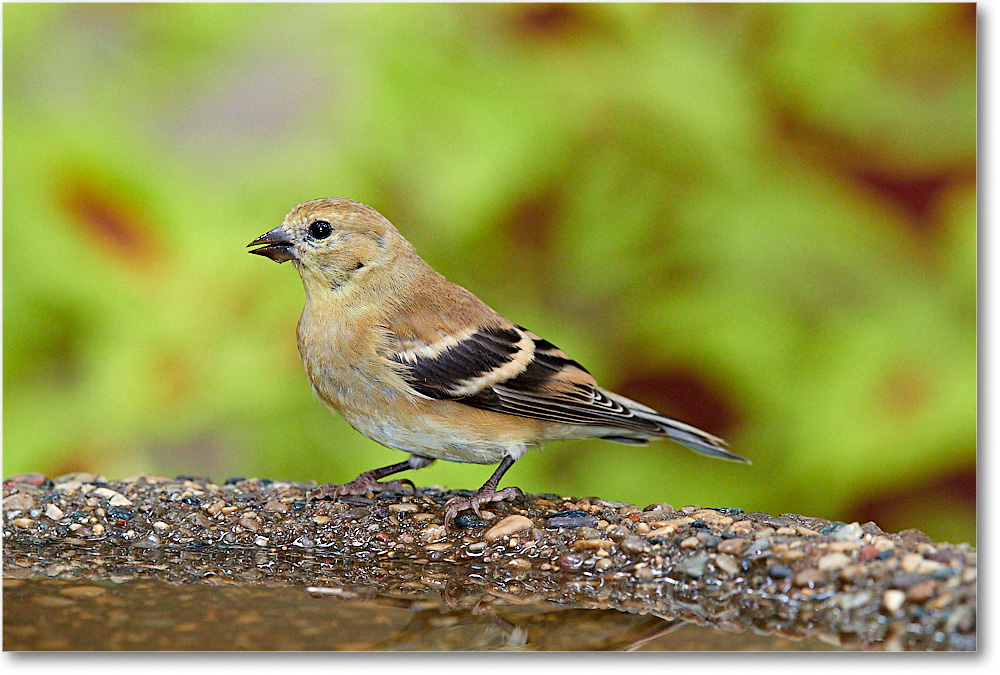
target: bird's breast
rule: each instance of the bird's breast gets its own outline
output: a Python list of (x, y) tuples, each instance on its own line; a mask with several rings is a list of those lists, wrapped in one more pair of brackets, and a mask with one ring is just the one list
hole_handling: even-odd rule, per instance
[(298, 348), (308, 377), (318, 397), (324, 402), (339, 410), (388, 402), (398, 396), (398, 389), (388, 377), (379, 377), (380, 373), (389, 376), (381, 364), (378, 352), (381, 336), (375, 325), (338, 316), (334, 313), (316, 310), (307, 304), (298, 324)]

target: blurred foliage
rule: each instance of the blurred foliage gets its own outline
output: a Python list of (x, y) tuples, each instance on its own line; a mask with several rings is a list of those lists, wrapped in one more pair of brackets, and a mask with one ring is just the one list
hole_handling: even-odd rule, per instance
[[(976, 5), (8, 5), (3, 6), (4, 94), (3, 312), (4, 472), (91, 470), (115, 477), (140, 471), (343, 481), (402, 456), (363, 438), (315, 401), (296, 353), (294, 330), (304, 295), (293, 268), (246, 255), (244, 246), (301, 201), (322, 196), (352, 197), (373, 205), (397, 225), (429, 262), (505, 314), (563, 347), (606, 385), (727, 438), (753, 467), (710, 461), (666, 443), (637, 448), (596, 441), (556, 445), (526, 456), (504, 480), (528, 490), (651, 502), (692, 503), (877, 521), (888, 529), (919, 527), (938, 539), (975, 541), (976, 431)], [(493, 468), (439, 463), (412, 476), (418, 483), (477, 488)]]

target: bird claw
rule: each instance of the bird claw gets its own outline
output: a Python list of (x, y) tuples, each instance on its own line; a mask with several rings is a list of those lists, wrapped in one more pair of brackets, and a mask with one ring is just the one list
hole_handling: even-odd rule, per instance
[(457, 514), (470, 508), (476, 515), (481, 517), (480, 506), (486, 503), (498, 501), (511, 501), (524, 494), (518, 487), (508, 487), (498, 491), (494, 489), (482, 489), (471, 497), (454, 496), (445, 503), (445, 512), (444, 523), (446, 530)]
[(343, 495), (351, 495), (362, 496), (372, 492), (399, 491), (405, 486), (409, 486), (411, 492), (415, 492), (416, 488), (414, 483), (408, 479), (402, 479), (387, 481), (379, 481), (369, 476), (363, 474), (354, 480), (344, 484), (326, 484), (318, 487), (311, 491), (308, 497), (310, 501), (322, 499), (336, 499)]

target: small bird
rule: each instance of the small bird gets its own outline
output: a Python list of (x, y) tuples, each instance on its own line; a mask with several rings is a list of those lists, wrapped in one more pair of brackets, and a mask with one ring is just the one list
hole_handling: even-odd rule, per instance
[(314, 392), (322, 403), (341, 414), (357, 431), (383, 445), (410, 453), (406, 461), (365, 472), (349, 483), (321, 485), (310, 496), (315, 499), (413, 487), (411, 480), (380, 480), (406, 470), (423, 468), (438, 460), (500, 465), (473, 497), (454, 497), (445, 504), (445, 526), (462, 510), (472, 509), (477, 515), (483, 503), (513, 499), (523, 494), (516, 486), (497, 490), (501, 477), (529, 448), (551, 440), (598, 438), (629, 444), (643, 444), (665, 437), (710, 457), (748, 462), (725, 448), (725, 441), (599, 386), (592, 374), (552, 343), (503, 317), (470, 292), (436, 272), (386, 218), (370, 206), (350, 199), (315, 199), (292, 208), (281, 225), (250, 242), (251, 252), (279, 262), (293, 261), (306, 291), (305, 305), (297, 326), (298, 348)]

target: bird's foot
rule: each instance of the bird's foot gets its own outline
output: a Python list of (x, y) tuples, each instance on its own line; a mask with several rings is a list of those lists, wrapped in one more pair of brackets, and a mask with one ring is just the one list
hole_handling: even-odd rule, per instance
[(450, 523), (459, 512), (470, 509), (477, 515), (481, 515), (479, 507), (483, 504), (496, 501), (511, 501), (518, 497), (523, 496), (523, 492), (518, 487), (508, 487), (498, 491), (494, 489), (484, 487), (471, 497), (454, 496), (445, 503), (445, 511), (444, 524), (447, 529)]
[(328, 499), (335, 499), (342, 495), (366, 495), (371, 492), (398, 491), (402, 490), (404, 486), (408, 486), (413, 493), (416, 489), (414, 483), (407, 479), (380, 481), (373, 476), (366, 473), (345, 484), (326, 484), (318, 487), (309, 492), (309, 500)]

